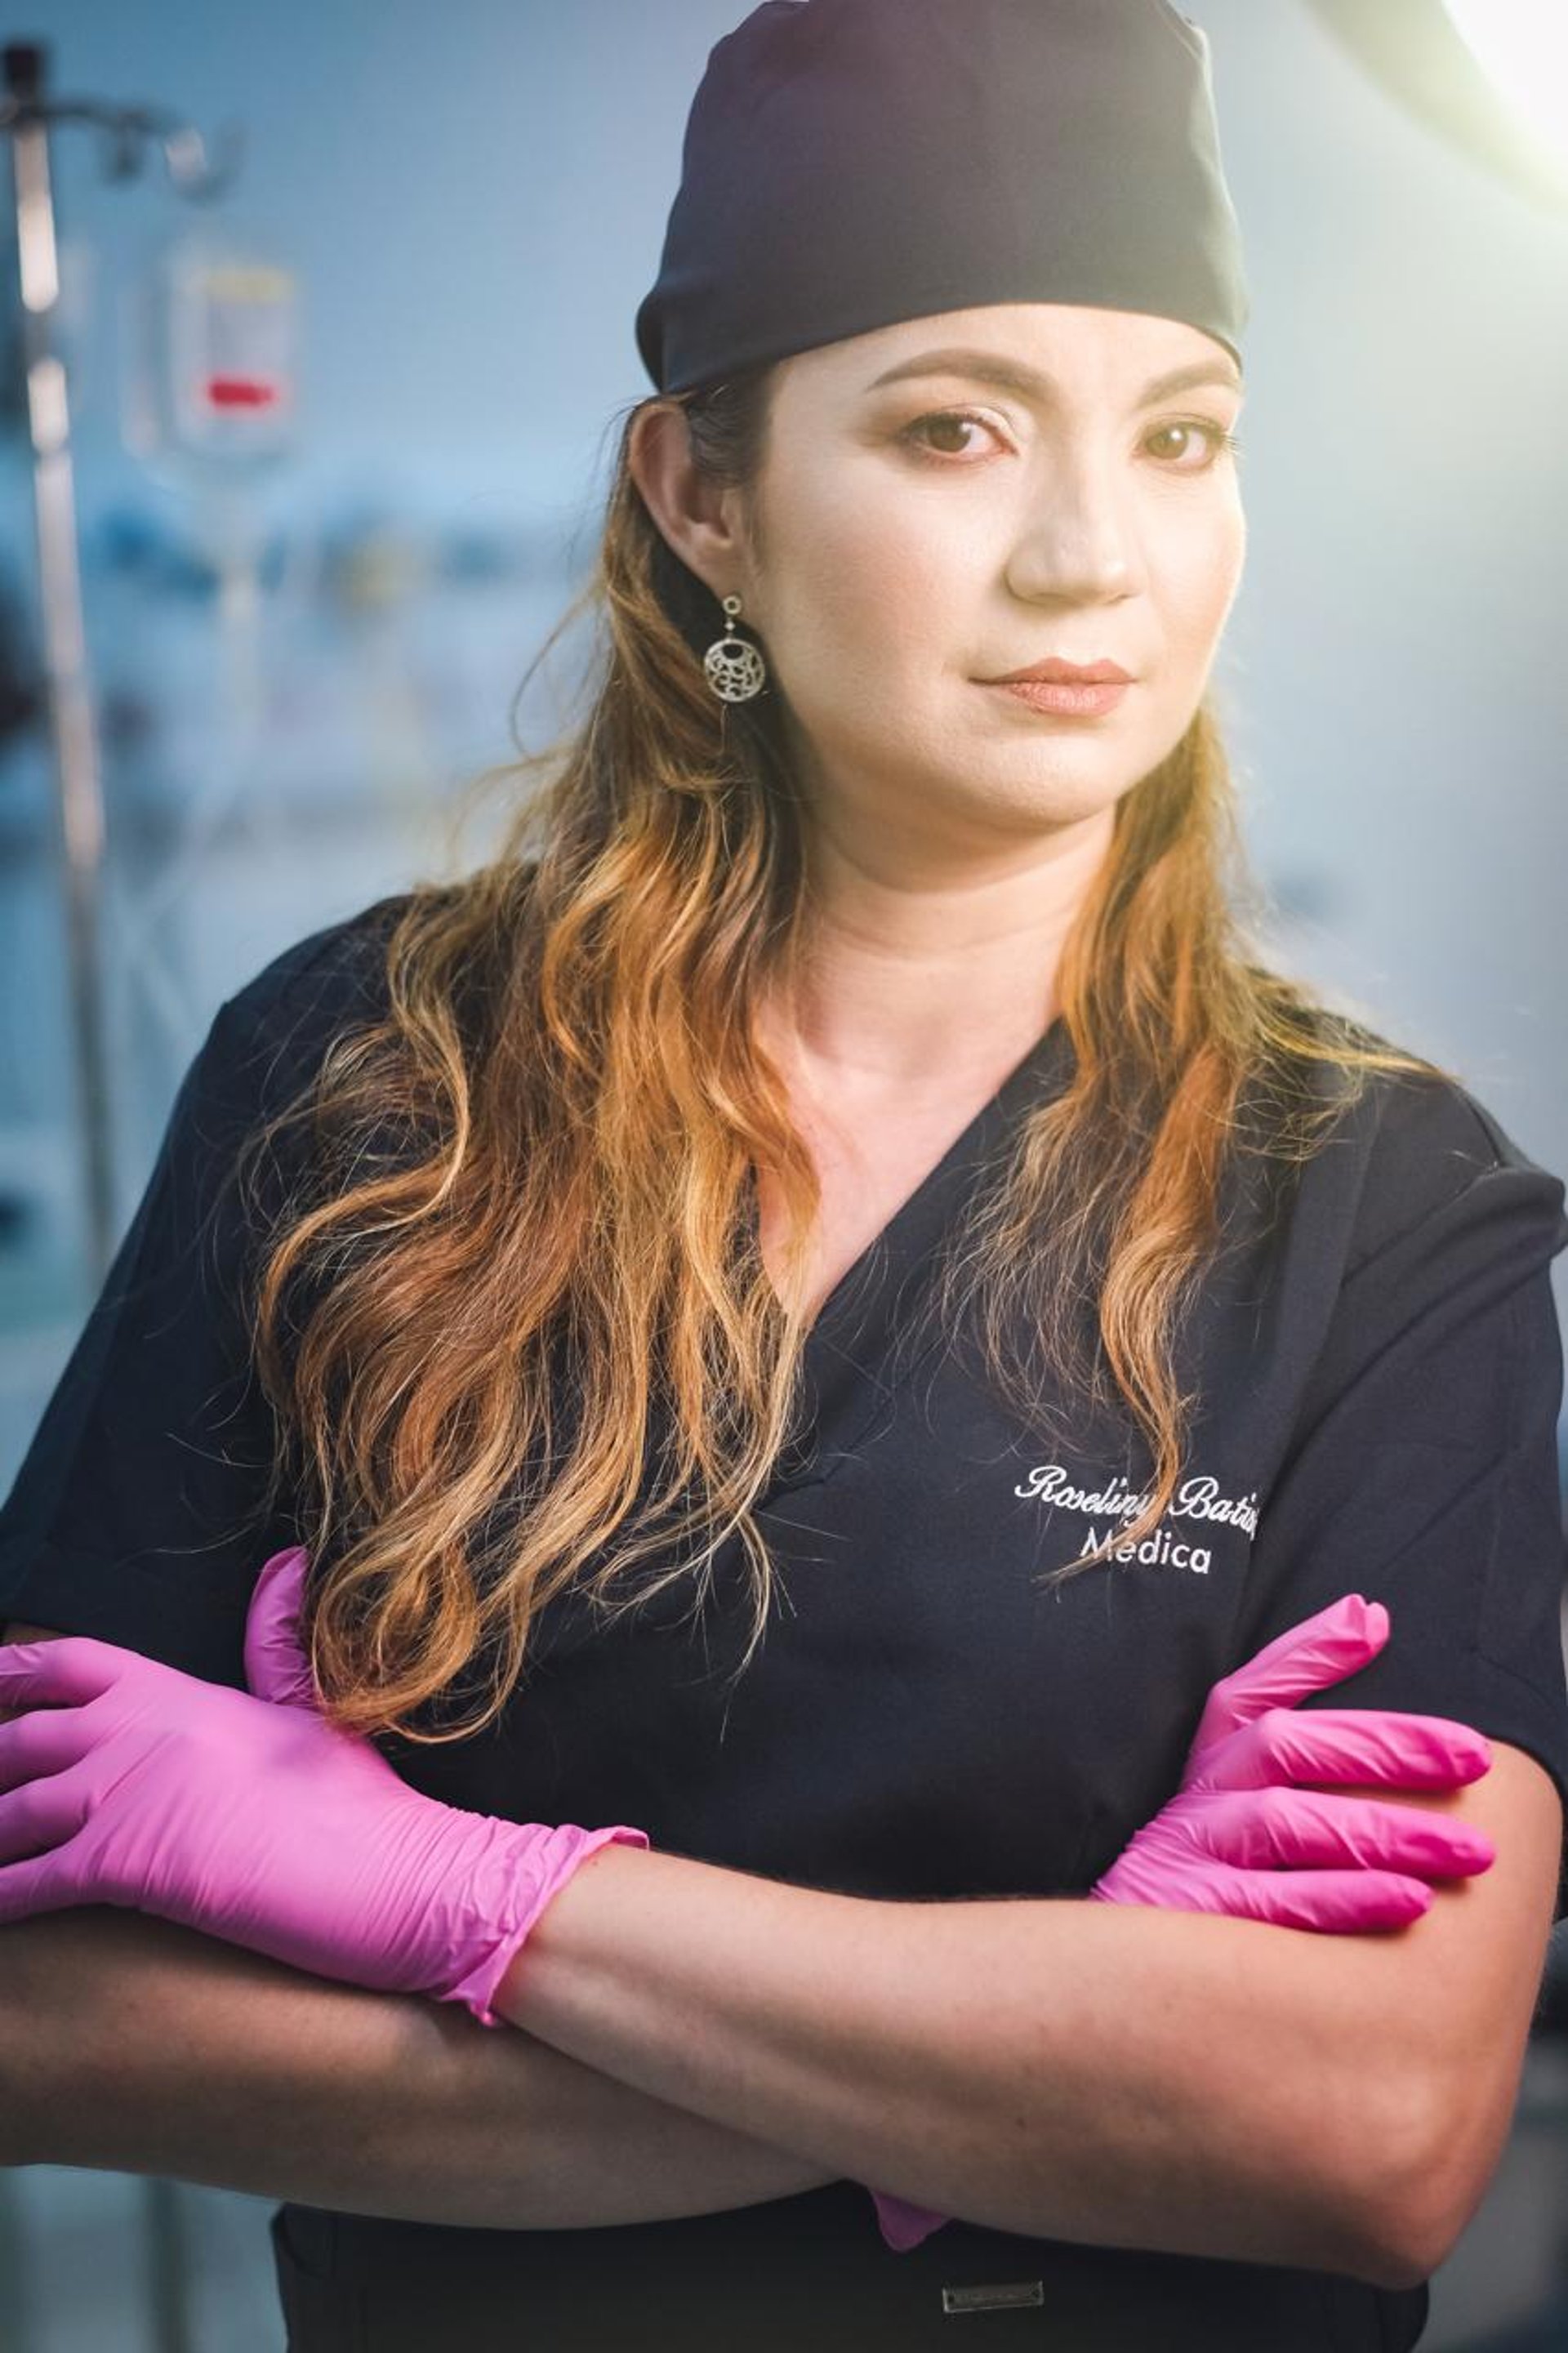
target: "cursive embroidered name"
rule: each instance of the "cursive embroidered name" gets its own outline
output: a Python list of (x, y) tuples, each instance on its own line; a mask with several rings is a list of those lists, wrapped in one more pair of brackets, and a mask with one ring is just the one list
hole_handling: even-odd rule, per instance
[[(1147, 1491), (1133, 1491), (1120, 1475), (1098, 1487), (1074, 1485), (1068, 1467), (1058, 1462), (1037, 1465), (1013, 1492), (1019, 1497), (1037, 1499), (1056, 1507), (1107, 1519), (1113, 1525), (1103, 1533), (1091, 1527), (1082, 1549), (1089, 1554), (1111, 1538), (1115, 1522), (1128, 1523), (1136, 1518), (1150, 1500)], [(1214, 1476), (1195, 1473), (1179, 1484), (1167, 1509), (1167, 1516), (1240, 1527), (1250, 1539), (1256, 1532), (1258, 1519), (1257, 1490), (1240, 1498), (1223, 1495)], [(1186, 1567), (1205, 1575), (1213, 1556), (1207, 1547), (1178, 1542), (1163, 1517), (1157, 1527), (1137, 1545), (1120, 1547), (1113, 1557), (1163, 1566)]]

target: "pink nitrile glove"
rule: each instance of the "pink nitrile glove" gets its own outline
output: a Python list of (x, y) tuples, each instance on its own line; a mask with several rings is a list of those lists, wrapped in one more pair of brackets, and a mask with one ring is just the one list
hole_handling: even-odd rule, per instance
[[(1350, 1594), (1286, 1632), (1212, 1688), (1187, 1756), (1180, 1790), (1088, 1892), (1092, 1900), (1219, 1913), (1337, 1934), (1403, 1926), (1430, 1907), (1426, 1877), (1465, 1876), (1490, 1868), (1496, 1849), (1485, 1835), (1419, 1809), (1348, 1794), (1342, 1787), (1319, 1795), (1299, 1785), (1321, 1782), (1435, 1790), (1469, 1784), (1490, 1769), (1490, 1748), (1483, 1736), (1451, 1719), (1374, 1709), (1292, 1712), (1295, 1701), (1355, 1673), (1384, 1647), (1391, 1629), (1385, 1606)], [(886, 2194), (872, 2192), (884, 2242), (907, 2252), (949, 2219)]]
[(649, 1846), (640, 1828), (521, 1824), (447, 1806), (409, 1788), (369, 1740), (331, 1726), (320, 1714), (296, 1629), (308, 1552), (293, 1546), (263, 1564), (247, 1616), (245, 1692), (210, 1683), (128, 1650), (83, 1636), (0, 1647), (0, 1706), (28, 1711), (0, 1729), (0, 1922), (98, 1902), (166, 1917), (316, 1974), (368, 1989), (462, 2002), (486, 2027), (506, 2026), (490, 2004), (502, 1978), (548, 1904), (586, 1860), (609, 1842)]
[(1369, 1709), (1297, 1711), (1294, 1702), (1361, 1671), (1389, 1640), (1390, 1616), (1384, 1605), (1350, 1594), (1283, 1634), (1212, 1688), (1188, 1753), (1180, 1788), (1089, 1890), (1089, 1899), (1215, 1913), (1328, 1933), (1355, 1933), (1405, 1926), (1431, 1907), (1430, 1879), (1473, 1875), (1492, 1866), (1497, 1850), (1486, 1834), (1427, 1810), (1350, 1793), (1352, 1784), (1438, 1792), (1470, 1784), (1491, 1769), (1490, 1744), (1473, 1728), (1447, 1717)]

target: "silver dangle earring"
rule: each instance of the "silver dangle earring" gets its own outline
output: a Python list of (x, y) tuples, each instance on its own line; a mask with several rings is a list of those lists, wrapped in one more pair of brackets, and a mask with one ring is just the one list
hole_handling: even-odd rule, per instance
[(704, 659), (705, 673), (715, 693), (725, 702), (739, 702), (753, 698), (766, 685), (768, 673), (761, 653), (755, 644), (733, 634), (733, 624), (740, 613), (742, 601), (738, 596), (729, 596), (721, 600), (730, 630), (708, 648)]

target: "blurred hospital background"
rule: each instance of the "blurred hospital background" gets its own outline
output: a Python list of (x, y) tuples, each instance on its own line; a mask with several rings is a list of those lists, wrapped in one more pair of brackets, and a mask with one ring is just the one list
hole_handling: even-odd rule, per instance
[[(8, 1482), (96, 1288), (96, 1243), (124, 1228), (180, 1079), (218, 1004), (289, 942), (445, 863), (458, 795), (563, 723), (574, 677), (571, 638), (520, 702), (522, 674), (592, 563), (612, 417), (649, 390), (632, 344), (633, 311), (655, 273), (686, 111), (711, 45), (747, 12), (742, 0), (384, 1), (274, 0), (267, 11), (56, 0), (2, 30), (14, 94), (41, 57), (59, 285), (40, 365), (39, 144), (12, 107), (0, 233), (0, 1480)], [(1241, 464), (1250, 533), (1247, 575), (1216, 676), (1278, 957), (1461, 1074), (1535, 1159), (1568, 1171), (1568, 14), (1559, 0), (1188, 0), (1210, 37), (1226, 164), (1246, 237), (1254, 301)], [(81, 2168), (0, 2170), (0, 2347), (4, 2353), (275, 2353), (283, 2342), (260, 2199)], [(1510, 2149), (1484, 2209), (1436, 2282), (1426, 2348), (1519, 2353), (1568, 2346), (1568, 1949), (1559, 1930)], [(75, 548), (106, 837), (91, 871), (100, 1029), (79, 1020), (58, 750), (49, 727), (38, 494)], [(68, 400), (75, 516), (38, 449), (58, 428)], [(35, 240), (17, 253), (18, 181)]]

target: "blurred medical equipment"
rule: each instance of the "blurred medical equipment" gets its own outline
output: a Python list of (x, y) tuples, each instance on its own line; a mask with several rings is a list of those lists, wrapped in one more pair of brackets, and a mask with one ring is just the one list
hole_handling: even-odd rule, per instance
[(100, 761), (84, 626), (71, 451), (69, 385), (58, 327), (60, 274), (50, 152), (51, 125), (79, 121), (105, 133), (104, 175), (118, 181), (136, 174), (147, 138), (159, 140), (173, 186), (184, 196), (208, 200), (227, 185), (237, 167), (241, 135), (233, 128), (224, 133), (220, 161), (210, 163), (200, 134), (164, 111), (48, 96), (48, 49), (39, 42), (13, 42), (0, 49), (0, 131), (8, 137), (16, 208), (22, 364), (25, 373), (26, 429), (31, 443), (44, 667), (57, 783), (85, 1187), (89, 1281), (99, 1286), (113, 1256), (114, 1201), (101, 966), (101, 871), (105, 826)]
[(188, 1008), (179, 976), (167, 964), (180, 933), (171, 919), (197, 883), (209, 847), (230, 821), (258, 833), (275, 807), (268, 793), (252, 791), (265, 718), (262, 658), (264, 522), (257, 494), (259, 484), (292, 453), (297, 418), (296, 375), (300, 325), (296, 275), (265, 237), (229, 220), (183, 227), (159, 240), (122, 286), (120, 318), (121, 439), (154, 483), (178, 500), (188, 537), (216, 581), (219, 668), (216, 706), (223, 731), (211, 788), (194, 806), (178, 846), (135, 903), (119, 904), (121, 954), (159, 997), (178, 1053), (186, 1051)]
[[(149, 138), (160, 142), (171, 184), (182, 197), (209, 202), (230, 185), (243, 143), (237, 127), (221, 134), (214, 161), (197, 132), (166, 111), (50, 96), (47, 45), (19, 40), (0, 47), (0, 131), (8, 142), (16, 215), (20, 364), (25, 377), (25, 427), (31, 446), (44, 682), (56, 776), (85, 1198), (89, 1283), (96, 1292), (109, 1270), (114, 1244), (114, 1200), (101, 959), (101, 875), (105, 827), (100, 759), (84, 624), (70, 433), (70, 390), (58, 316), (62, 282), (50, 152), (51, 127), (69, 122), (94, 125), (103, 135), (103, 176), (117, 181), (136, 175)], [(150, 2293), (151, 2339), (159, 2353), (194, 2353), (184, 2296), (189, 2264), (180, 2242), (180, 2209), (172, 2183), (141, 2179)], [(232, 379), (214, 368), (205, 387), (187, 381), (174, 409), (180, 427), (198, 448), (207, 409), (226, 407), (254, 343), (238, 334), (226, 343), (216, 316), (205, 321), (200, 293), (182, 310), (181, 359), (234, 359)]]

